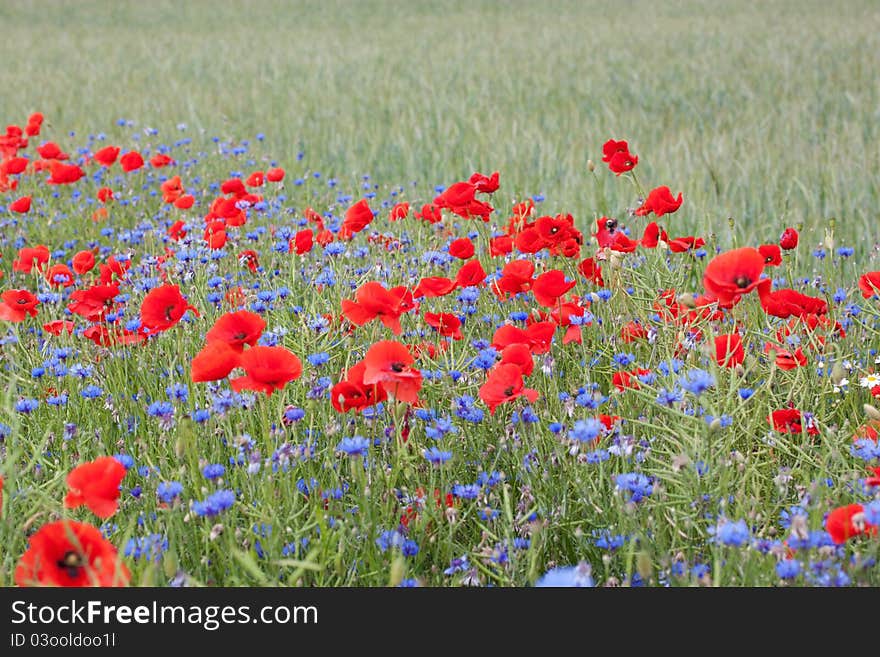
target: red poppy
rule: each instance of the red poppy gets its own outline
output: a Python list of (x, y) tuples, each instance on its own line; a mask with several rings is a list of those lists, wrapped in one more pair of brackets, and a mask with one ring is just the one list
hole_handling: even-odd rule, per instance
[(440, 209), (447, 209), (453, 213), (466, 219), (479, 216), (484, 222), (489, 222), (489, 216), (494, 209), (491, 205), (475, 199), (476, 187), (472, 182), (456, 182), (445, 190), (433, 200), (433, 205)]
[(94, 153), (92, 157), (96, 161), (101, 165), (105, 167), (110, 167), (115, 163), (120, 151), (120, 147), (111, 146), (107, 146)]
[(204, 230), (203, 237), (209, 249), (220, 249), (224, 247), (228, 239), (225, 221), (214, 221), (208, 224)]
[(176, 175), (161, 183), (160, 189), (163, 195), (163, 202), (167, 204), (172, 203), (179, 199), (184, 190), (180, 177)]
[(255, 346), (266, 326), (265, 320), (257, 314), (244, 310), (225, 314), (220, 317), (206, 334), (206, 342), (210, 343), (223, 342), (239, 352), (243, 351), (245, 345)]
[(743, 363), (744, 359), (744, 349), (741, 336), (735, 333), (716, 336), (714, 341), (716, 362), (721, 366), (731, 368)]
[(612, 378), (612, 383), (618, 392), (622, 392), (627, 388), (636, 390), (640, 389), (641, 385), (638, 377), (647, 375), (652, 372), (648, 369), (638, 368), (631, 371), (623, 371), (615, 372)]
[(784, 289), (770, 292), (771, 282), (768, 278), (759, 284), (758, 289), (762, 309), (769, 315), (785, 319), (793, 316), (798, 317), (803, 317), (807, 315), (825, 315), (828, 310), (827, 302), (820, 298), (808, 296), (791, 289)]
[(302, 255), (312, 250), (314, 242), (314, 234), (312, 229), (305, 229), (297, 232), (290, 241), (289, 246), (289, 252), (294, 252), (298, 255)]
[(536, 401), (539, 395), (538, 391), (524, 387), (523, 374), (519, 366), (512, 363), (504, 363), (495, 366), (489, 373), (486, 381), (479, 389), (479, 396), (489, 409), (492, 416), (498, 406), (522, 396), (532, 403)]
[(107, 260), (105, 264), (100, 265), (100, 274), (99, 278), (101, 283), (105, 284), (109, 284), (115, 281), (121, 281), (125, 279), (127, 272), (131, 265), (131, 260), (117, 260), (116, 257), (111, 255)]
[(43, 330), (52, 335), (59, 336), (64, 332), (71, 336), (75, 327), (74, 322), (67, 320), (54, 320), (54, 321), (43, 324)]
[(461, 326), (461, 321), (457, 316), (451, 313), (431, 313), (429, 312), (424, 315), (425, 322), (437, 331), (443, 336), (450, 337), (456, 340), (462, 339)]
[(454, 257), (464, 260), (471, 258), (475, 254), (475, 249), (474, 245), (470, 239), (466, 237), (454, 240), (448, 247), (448, 252)]
[(499, 189), (499, 172), (496, 171), (488, 177), (480, 173), (473, 173), (468, 182), (474, 185), (477, 192), (484, 193), (493, 193)]
[(463, 288), (479, 285), (483, 283), (486, 277), (486, 273), (478, 259), (474, 259), (462, 265), (456, 276), (455, 283), (458, 287)]
[(864, 298), (870, 298), (874, 296), (880, 288), (880, 271), (876, 271), (872, 272), (869, 272), (861, 276), (858, 282), (858, 285)]
[(203, 348), (193, 359), (191, 365), (191, 381), (198, 382), (216, 381), (227, 377), (232, 370), (239, 366), (241, 352), (222, 340), (207, 343)]
[(703, 278), (703, 283), (707, 293), (717, 298), (719, 306), (723, 308), (729, 308), (739, 301), (740, 297), (754, 290), (761, 282), (760, 277), (765, 264), (764, 258), (757, 249), (750, 247), (744, 247), (725, 252), (712, 259), (707, 266)]
[(380, 283), (373, 281), (362, 284), (355, 294), (355, 302), (347, 299), (342, 301), (342, 314), (351, 322), (357, 326), (361, 326), (372, 320), (377, 318), (396, 335), (401, 334), (400, 317), (405, 310), (405, 302), (406, 292), (404, 288), (395, 288), (388, 290)]
[(270, 168), (266, 173), (266, 179), (270, 182), (278, 182), (282, 181), (285, 175), (285, 172), (283, 168)]
[(48, 184), (70, 184), (74, 183), (85, 176), (85, 172), (76, 164), (64, 164), (56, 160), (52, 160), (49, 167), (51, 173), (50, 177), (47, 181)]
[(114, 198), (114, 194), (111, 188), (103, 187), (98, 190), (96, 194), (96, 198), (102, 203), (106, 203)]
[(835, 508), (828, 515), (825, 520), (826, 531), (830, 534), (834, 543), (839, 545), (844, 543), (849, 539), (861, 535), (876, 535), (877, 527), (867, 522), (864, 515), (864, 507), (860, 504), (852, 504)]
[(401, 220), (407, 217), (409, 213), (410, 209), (409, 203), (405, 202), (401, 202), (394, 205), (391, 210), (389, 214), (389, 221), (396, 221)]
[(29, 160), (22, 157), (14, 157), (0, 163), (0, 176), (4, 175), (15, 175), (20, 174), (26, 170)]
[(121, 157), (120, 162), (122, 168), (125, 173), (137, 170), (144, 166), (144, 160), (140, 153), (136, 151), (129, 151)]
[(104, 317), (113, 307), (115, 297), (119, 295), (119, 287), (115, 284), (108, 285), (95, 285), (83, 290), (75, 290), (70, 297), (71, 303), (67, 306), (71, 312), (78, 314), (91, 321), (101, 321)]
[(343, 229), (349, 232), (346, 234), (353, 234), (362, 230), (373, 221), (374, 215), (366, 199), (362, 199), (347, 209), (344, 218), (343, 225)]
[(161, 332), (169, 329), (178, 323), (187, 310), (191, 310), (195, 315), (199, 316), (197, 309), (187, 302), (181, 294), (178, 286), (166, 284), (149, 290), (142, 303), (140, 314), (142, 327), (153, 333)]
[(403, 402), (414, 404), (418, 403), (418, 393), (422, 384), (422, 376), (419, 370), (411, 367), (414, 357), (408, 348), (404, 345), (394, 341), (380, 341), (371, 346), (368, 350), (363, 361), (365, 367), (363, 378), (364, 384), (380, 384), (387, 394)]
[[(640, 243), (643, 247), (652, 249), (657, 247), (661, 238), (661, 230), (659, 226), (656, 222), (650, 222), (645, 228)], [(663, 231), (662, 236), (663, 240), (666, 241), (668, 237), (665, 231)]]
[(29, 212), (31, 205), (32, 200), (30, 196), (24, 196), (12, 202), (8, 207), (9, 211), (23, 214)]
[(593, 258), (586, 258), (578, 264), (578, 270), (586, 279), (599, 287), (604, 287), (604, 281), (602, 277), (602, 269)]
[(194, 205), (195, 199), (191, 194), (187, 194), (181, 196), (174, 201), (174, 205), (176, 208), (185, 210), (190, 208)]
[(362, 361), (349, 369), (345, 378), (331, 388), (331, 403), (336, 411), (343, 413), (353, 410), (362, 410), (386, 399), (388, 393), (378, 384), (365, 384), (363, 380), (365, 365)]
[(48, 160), (65, 160), (69, 159), (69, 154), (62, 151), (58, 144), (50, 141), (40, 146), (36, 149), (41, 158)]
[(644, 216), (653, 212), (657, 217), (676, 212), (682, 204), (683, 200), (683, 196), (680, 192), (677, 198), (673, 196), (668, 186), (662, 186), (654, 189), (649, 193), (642, 206), (635, 210), (635, 215), (640, 216)]
[(531, 288), (537, 302), (544, 307), (555, 307), (559, 302), (561, 297), (575, 286), (576, 281), (567, 281), (563, 272), (559, 270), (551, 270), (543, 273), (536, 278), (533, 283)]
[(68, 492), (64, 500), (64, 506), (69, 509), (74, 509), (85, 504), (94, 514), (102, 519), (107, 519), (116, 513), (118, 507), (119, 489), (120, 484), (126, 473), (126, 468), (112, 456), (103, 456), (93, 461), (81, 464), (72, 470), (67, 477)]
[(793, 353), (769, 342), (765, 344), (765, 353), (775, 353), (775, 364), (782, 370), (790, 370), (807, 365), (807, 359), (800, 346)]
[(417, 286), (413, 291), (413, 298), (419, 298), (424, 297), (429, 298), (445, 296), (456, 288), (456, 282), (447, 277), (428, 277), (422, 278)]
[(153, 168), (162, 168), (171, 165), (175, 164), (175, 160), (166, 154), (162, 153), (157, 153), (150, 159), (150, 163)]
[[(802, 433), (803, 429), (802, 425), (803, 415), (800, 410), (792, 408), (788, 408), (774, 411), (767, 418), (773, 429), (781, 433), (790, 433), (797, 434)], [(808, 418), (807, 425), (807, 433), (811, 435), (816, 435), (820, 432), (811, 418)]]
[(505, 325), (498, 328), (493, 335), (491, 346), (500, 351), (509, 345), (518, 343), (527, 345), (531, 352), (536, 355), (547, 353), (550, 349), (553, 335), (556, 329), (556, 323), (548, 321), (542, 321), (531, 324), (524, 330), (512, 325)]
[(6, 290), (0, 297), (0, 320), (10, 321), (16, 323), (24, 321), (27, 316), (35, 317), (37, 314), (36, 306), (40, 303), (36, 296), (27, 290), (21, 289)]
[(259, 260), (257, 252), (251, 249), (248, 249), (238, 254), (238, 260), (240, 264), (247, 266), (252, 273), (256, 273), (259, 268)]
[(489, 254), (494, 257), (505, 255), (512, 253), (513, 247), (513, 239), (507, 235), (500, 235), (490, 239), (489, 246)]
[(15, 584), (20, 587), (47, 586), (77, 587), (92, 586), (108, 587), (128, 585), (130, 577), (129, 571), (119, 558), (115, 547), (92, 525), (69, 520), (60, 520), (43, 526), (29, 538), (29, 547), (18, 562), (14, 575)]
[(532, 277), (534, 273), (534, 264), (531, 260), (519, 259), (506, 264), (501, 271), (501, 277), (495, 281), (493, 288), (497, 295), (502, 298), (507, 296), (508, 294), (513, 295), (528, 291), (531, 287), (533, 282)]
[(12, 269), (21, 273), (30, 274), (34, 268), (41, 272), (50, 258), (50, 253), (47, 247), (41, 244), (35, 247), (24, 247), (19, 250), (17, 258), (12, 262)]
[(685, 237), (675, 238), (667, 241), (669, 250), (675, 253), (681, 253), (700, 248), (705, 244), (704, 238), (700, 237), (687, 236)]
[(74, 283), (74, 274), (67, 265), (59, 263), (59, 264), (54, 265), (47, 270), (45, 277), (50, 286), (57, 287), (71, 287)]
[(649, 334), (648, 329), (640, 323), (633, 320), (621, 328), (621, 340), (625, 343), (631, 343), (640, 340), (644, 340), (648, 338)]
[(759, 251), (764, 258), (766, 266), (777, 266), (781, 265), (782, 261), (781, 251), (779, 246), (774, 244), (766, 244), (758, 247)]
[(797, 247), (799, 236), (797, 231), (793, 228), (786, 228), (780, 237), (779, 246), (785, 250), (790, 250)]
[(27, 135), (31, 137), (39, 135), (44, 118), (42, 113), (37, 112), (29, 116), (25, 131)]
[(243, 181), (239, 178), (230, 178), (221, 183), (221, 190), (222, 194), (231, 194), (237, 197), (242, 197), (248, 194)]
[(628, 253), (634, 251), (640, 243), (629, 238), (623, 231), (615, 219), (606, 217), (600, 217), (597, 221), (597, 232), (593, 234), (600, 248), (609, 248), (615, 251)]
[(532, 353), (527, 344), (520, 343), (513, 343), (505, 347), (501, 352), (501, 358), (498, 364), (515, 364), (521, 371), (524, 377), (531, 375), (534, 369), (534, 361)]
[(414, 214), (414, 218), (426, 221), (432, 224), (439, 223), (442, 219), (442, 213), (440, 208), (433, 204), (424, 204), (420, 210)]
[(603, 146), (603, 156), (602, 161), (607, 163), (611, 171), (618, 175), (631, 170), (638, 164), (638, 157), (629, 153), (628, 144), (626, 140), (616, 141), (610, 138)]
[(294, 354), (283, 347), (277, 346), (255, 346), (246, 350), (240, 355), (239, 364), (245, 371), (245, 375), (230, 380), (231, 387), (237, 392), (244, 390), (252, 390), (256, 392), (265, 392), (269, 397), (274, 391), (283, 389), (286, 384), (299, 378), (302, 372), (302, 365), (300, 359)]

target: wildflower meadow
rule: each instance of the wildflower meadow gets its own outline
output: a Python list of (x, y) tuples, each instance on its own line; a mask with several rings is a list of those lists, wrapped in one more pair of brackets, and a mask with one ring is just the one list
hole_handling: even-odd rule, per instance
[[(605, 10), (602, 3), (416, 3), (389, 24), (384, 3), (255, 3), (246, 17), (227, 5), (117, 4), (60, 3), (45, 17), (23, 2), (0, 9), (12, 30), (4, 48), (44, 30), (56, 37), (17, 70), (4, 71), (0, 151), (0, 584), (6, 586), (497, 586), (880, 586), (880, 312), (877, 9), (870, 3), (769, 3), (762, 18), (726, 2), (715, 16), (700, 2)], [(641, 9), (656, 28), (650, 39), (634, 20)]]

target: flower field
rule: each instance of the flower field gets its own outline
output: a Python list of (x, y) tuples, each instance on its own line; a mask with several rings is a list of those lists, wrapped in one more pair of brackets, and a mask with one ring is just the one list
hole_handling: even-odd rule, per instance
[(271, 134), (230, 127), (222, 138), (179, 121), (147, 125), (123, 117), (87, 133), (43, 107), (28, 107), (0, 135), (0, 462), (0, 585), (13, 586), (880, 586), (880, 265), (876, 258), (876, 210), (850, 198), (878, 198), (876, 174), (862, 171), (844, 194), (844, 177), (756, 211), (743, 186), (730, 192), (741, 204), (718, 201), (727, 182), (703, 170), (694, 185), (674, 173), (681, 149), (651, 150), (653, 127), (634, 121), (583, 144), (563, 183), (523, 184), (520, 170), (454, 165), (455, 174), (344, 175), (304, 147), (276, 146)]

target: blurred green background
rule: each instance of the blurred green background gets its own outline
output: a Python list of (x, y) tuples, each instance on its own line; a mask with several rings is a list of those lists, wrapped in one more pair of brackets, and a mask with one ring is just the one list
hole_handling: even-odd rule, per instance
[[(718, 232), (722, 244), (730, 238), (727, 217), (735, 217), (738, 243), (776, 240), (784, 224), (807, 226), (807, 238), (818, 244), (830, 217), (836, 218), (837, 232), (863, 250), (873, 246), (877, 232), (880, 105), (880, 6), (876, 1), (670, 2), (638, 1), (513, 2), (457, 1), (185, 2), (5, 2), (0, 7), (3, 28), (0, 115), (7, 122), (23, 122), (30, 111), (43, 111), (49, 125), (43, 135), (75, 147), (90, 133), (111, 132), (121, 117), (155, 128), (172, 141), (179, 123), (225, 139), (246, 139), (265, 132), (267, 153), (288, 164), (302, 148), (310, 166), (349, 184), (366, 172), (381, 184), (448, 184), (475, 171), (500, 170), (505, 200), (544, 193), (546, 212), (572, 211), (583, 228), (600, 210), (599, 191), (585, 171), (587, 160), (601, 160), (601, 144), (610, 137), (627, 139), (640, 160), (638, 174), (647, 188), (663, 184), (685, 193), (686, 205), (668, 224), (674, 234)], [(619, 215), (637, 202), (633, 188), (602, 172), (611, 212)]]

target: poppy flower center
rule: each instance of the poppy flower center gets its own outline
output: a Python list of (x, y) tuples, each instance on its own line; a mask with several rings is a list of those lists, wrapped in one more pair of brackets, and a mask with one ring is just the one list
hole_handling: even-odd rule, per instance
[(233, 339), (237, 341), (241, 341), (245, 339), (247, 335), (248, 334), (243, 331), (241, 331), (233, 335)]
[(173, 321), (173, 317), (172, 312), (175, 308), (175, 307), (176, 306), (172, 305), (171, 306), (167, 306), (164, 310), (164, 315), (167, 321)]
[(20, 298), (17, 300), (17, 304), (20, 305), (26, 305), (28, 302), (29, 301), (25, 298)]
[(734, 282), (738, 288), (745, 288), (749, 286), (752, 282), (750, 278), (744, 275), (740, 275), (734, 278)]
[(399, 373), (403, 371), (405, 366), (402, 362), (393, 362), (390, 367), (393, 372)]
[(606, 227), (609, 231), (613, 231), (617, 226), (617, 221), (613, 219), (610, 219), (605, 222)]
[(509, 397), (513, 395), (514, 391), (514, 387), (512, 386), (508, 386), (504, 391), (504, 395), (505, 397)]
[(72, 579), (76, 579), (80, 574), (80, 572), (84, 565), (83, 557), (77, 552), (70, 550), (65, 553), (62, 559), (57, 562), (58, 567), (67, 571), (67, 575)]
[(559, 227), (555, 226), (553, 226), (549, 231), (551, 235), (555, 235), (559, 230)]

